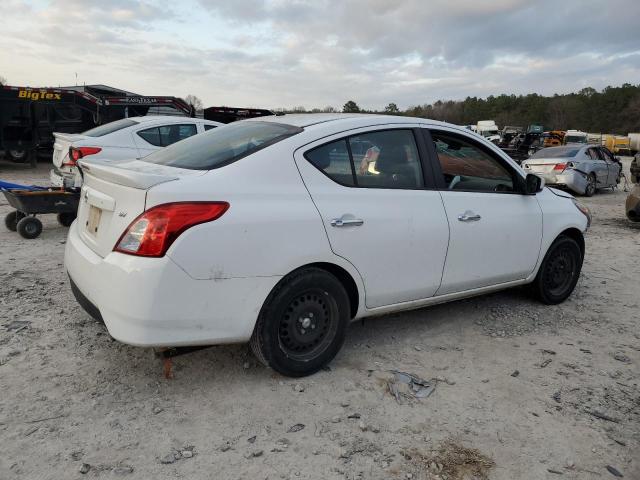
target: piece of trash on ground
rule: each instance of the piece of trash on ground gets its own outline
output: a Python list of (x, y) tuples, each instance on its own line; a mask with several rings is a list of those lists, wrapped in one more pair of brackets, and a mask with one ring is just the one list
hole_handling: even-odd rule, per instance
[(18, 332), (30, 326), (31, 322), (32, 321), (20, 320), (14, 320), (5, 325), (5, 329), (8, 331), (13, 331), (17, 333)]
[(392, 370), (393, 378), (387, 382), (389, 391), (399, 404), (402, 404), (402, 398), (417, 398), (415, 399), (425, 398), (431, 395), (435, 388), (435, 383), (430, 382), (408, 373)]

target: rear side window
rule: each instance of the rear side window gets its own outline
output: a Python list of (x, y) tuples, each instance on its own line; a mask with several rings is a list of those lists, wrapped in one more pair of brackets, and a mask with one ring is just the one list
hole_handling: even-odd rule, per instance
[(137, 132), (138, 135), (146, 141), (154, 146), (165, 147), (184, 139), (197, 134), (196, 124), (177, 124), (175, 125), (169, 125), (154, 127)]
[(302, 128), (275, 122), (243, 121), (215, 129), (205, 135), (196, 135), (192, 137), (144, 157), (144, 161), (151, 163), (195, 170), (209, 170), (222, 167), (303, 131)]
[(452, 190), (495, 192), (514, 192), (514, 183), (512, 173), (496, 159), (474, 142), (460, 137), (435, 131), (431, 132), (446, 188)]
[(334, 181), (342, 185), (369, 188), (408, 189), (422, 188), (424, 184), (417, 146), (412, 131), (400, 129), (372, 132), (353, 136), (318, 147), (304, 154), (308, 161)]
[(94, 137), (100, 137), (117, 131), (137, 124), (138, 122), (127, 118), (108, 123), (83, 132), (83, 135)]
[(204, 130), (206, 131), (216, 128), (216, 126), (215, 125), (205, 124), (204, 125)]
[(353, 173), (352, 165), (347, 147), (347, 143), (344, 139), (321, 146), (311, 151), (306, 153), (306, 157), (314, 166), (322, 171), (330, 178), (340, 184), (347, 186), (355, 186), (355, 181)]

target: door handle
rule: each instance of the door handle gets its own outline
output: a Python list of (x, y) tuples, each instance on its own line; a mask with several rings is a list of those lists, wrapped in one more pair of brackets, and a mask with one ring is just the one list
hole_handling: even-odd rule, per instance
[(464, 222), (479, 221), (481, 218), (481, 216), (469, 210), (458, 216), (458, 220)]
[(335, 227), (356, 226), (361, 226), (364, 222), (364, 220), (355, 218), (335, 218), (331, 220), (331, 226)]

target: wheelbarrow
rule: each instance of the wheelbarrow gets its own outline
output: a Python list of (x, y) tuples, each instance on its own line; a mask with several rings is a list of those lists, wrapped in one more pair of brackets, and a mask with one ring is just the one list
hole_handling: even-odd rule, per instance
[(41, 234), (43, 227), (42, 223), (35, 215), (57, 213), (57, 219), (60, 224), (66, 227), (71, 225), (76, 216), (79, 200), (79, 192), (74, 192), (43, 187), (18, 185), (0, 181), (0, 188), (8, 202), (16, 210), (5, 215), (5, 226), (11, 231), (17, 231), (23, 238), (30, 239), (36, 238)]

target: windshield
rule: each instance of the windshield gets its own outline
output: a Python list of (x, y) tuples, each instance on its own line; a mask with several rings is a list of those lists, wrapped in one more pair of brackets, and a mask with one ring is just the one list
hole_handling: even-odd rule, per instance
[(565, 136), (565, 143), (587, 143), (587, 137), (585, 136)]
[(274, 122), (248, 121), (241, 121), (194, 136), (156, 152), (144, 158), (146, 162), (180, 168), (196, 170), (209, 170), (222, 167), (291, 136), (301, 132), (302, 128)]
[(545, 148), (538, 151), (530, 157), (531, 159), (540, 158), (560, 158), (575, 157), (580, 149), (581, 148), (565, 147), (552, 147), (550, 148)]
[(114, 132), (137, 124), (138, 122), (127, 118), (108, 123), (83, 132), (83, 136), (84, 135), (92, 137), (100, 137)]

